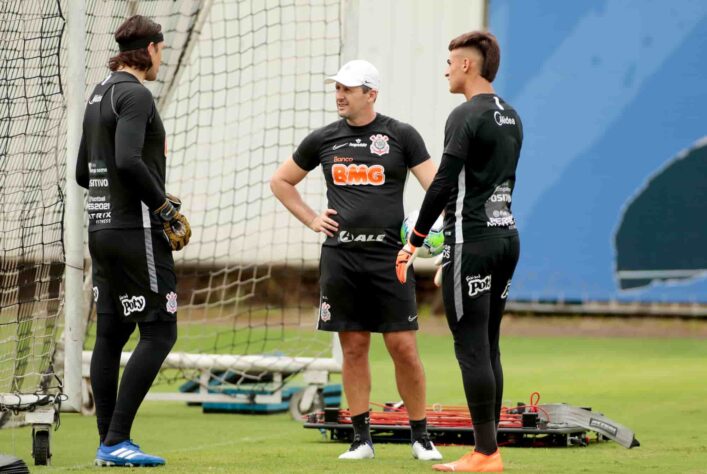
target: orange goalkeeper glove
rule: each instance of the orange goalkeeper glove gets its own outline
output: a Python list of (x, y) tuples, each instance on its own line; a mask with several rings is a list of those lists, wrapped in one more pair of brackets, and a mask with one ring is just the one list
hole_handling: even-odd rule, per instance
[(419, 252), (419, 248), (414, 247), (408, 242), (399, 252), (396, 259), (396, 275), (401, 284), (405, 283), (407, 279), (407, 273), (408, 269), (412, 264)]

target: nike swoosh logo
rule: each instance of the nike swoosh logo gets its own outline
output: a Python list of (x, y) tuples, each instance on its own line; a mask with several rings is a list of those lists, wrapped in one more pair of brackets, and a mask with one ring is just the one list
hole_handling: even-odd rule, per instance
[(413, 315), (415, 316), (408, 316), (408, 321), (411, 322), (412, 322), (418, 318), (418, 315)]
[(446, 266), (452, 262), (450, 261), (448, 261), (446, 262), (441, 265), (440, 264), (440, 268), (442, 268)]
[(348, 143), (343, 143), (345, 144), (335, 145), (332, 148), (332, 150), (336, 150), (340, 148), (344, 147), (348, 145)]

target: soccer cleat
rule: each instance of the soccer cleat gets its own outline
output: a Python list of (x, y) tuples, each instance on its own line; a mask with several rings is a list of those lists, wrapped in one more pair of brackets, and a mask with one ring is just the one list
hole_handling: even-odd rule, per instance
[(349, 450), (339, 456), (339, 459), (374, 459), (374, 449), (372, 443), (369, 441), (362, 441), (357, 437), (356, 437), (350, 447)]
[(106, 446), (101, 443), (97, 451), (96, 458), (94, 462), (96, 466), (110, 467), (111, 466), (124, 466), (128, 467), (145, 466), (157, 466), (165, 464), (165, 460), (160, 457), (147, 454), (141, 451), (138, 445), (134, 444), (131, 440), (127, 440), (112, 446)]
[(450, 463), (440, 464), (436, 464), (432, 466), (434, 470), (448, 472), (503, 472), (503, 463), (500, 455), (500, 451), (496, 450), (492, 455), (485, 455), (479, 452), (473, 451), (466, 454), (456, 461)]
[(442, 455), (436, 448), (428, 436), (424, 436), (419, 439), (414, 441), (412, 445), (412, 453), (414, 458), (425, 461), (430, 460), (440, 460), (443, 458)]

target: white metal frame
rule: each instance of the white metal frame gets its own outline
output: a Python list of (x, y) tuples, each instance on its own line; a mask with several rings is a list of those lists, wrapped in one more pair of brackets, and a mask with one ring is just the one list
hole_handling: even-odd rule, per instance
[(65, 324), (64, 331), (64, 394), (68, 397), (62, 405), (62, 411), (79, 412), (82, 405), (82, 390), (81, 357), (85, 334), (85, 319), (86, 311), (83, 292), (83, 281), (84, 249), (83, 245), (84, 213), (84, 194), (75, 179), (76, 162), (82, 133), (82, 119), (84, 110), (86, 28), (85, 24), (86, 0), (73, 0), (67, 14), (67, 29), (68, 53), (67, 76), (64, 82), (67, 86), (66, 101), (67, 105), (66, 190), (64, 229), (65, 264), (64, 301)]
[[(284, 376), (296, 372), (301, 372), (306, 385), (324, 386), (328, 381), (330, 373), (341, 373), (341, 361), (334, 358), (320, 358), (254, 355), (200, 354), (177, 352), (169, 354), (163, 364), (161, 369), (175, 369), (196, 370), (200, 372), (198, 393), (150, 392), (146, 398), (148, 400), (190, 402), (263, 403), (281, 403)], [(272, 394), (258, 394), (254, 398), (246, 395), (232, 395), (208, 392), (208, 385), (213, 371), (267, 371), (275, 376), (270, 384), (274, 389)], [(83, 375), (87, 382), (90, 378), (90, 369), (91, 351), (84, 351), (82, 356), (83, 364)], [(124, 368), (132, 354), (131, 352), (122, 352), (120, 366)]]

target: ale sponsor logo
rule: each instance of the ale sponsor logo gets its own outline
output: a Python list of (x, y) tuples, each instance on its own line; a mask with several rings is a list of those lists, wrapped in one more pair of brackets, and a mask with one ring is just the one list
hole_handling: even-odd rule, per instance
[(355, 234), (345, 230), (343, 230), (339, 233), (338, 238), (339, 242), (344, 243), (356, 243), (379, 242), (383, 242), (385, 238), (385, 234)]

